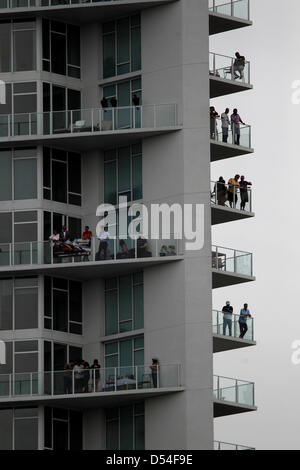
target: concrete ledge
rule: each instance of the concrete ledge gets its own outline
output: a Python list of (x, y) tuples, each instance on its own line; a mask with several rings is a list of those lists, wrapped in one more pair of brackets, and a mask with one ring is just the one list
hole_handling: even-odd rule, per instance
[(224, 400), (218, 400), (214, 399), (213, 404), (214, 402), (214, 418), (219, 417), (237, 414), (254, 411), (258, 410), (256, 406), (252, 406), (239, 404), (233, 402), (229, 402)]
[(254, 149), (246, 147), (225, 143), (211, 139), (210, 141), (211, 151), (211, 162), (220, 160), (239, 156), (244, 155), (248, 155), (254, 152)]
[(213, 98), (226, 95), (253, 89), (253, 86), (245, 83), (222, 78), (210, 75), (210, 98)]
[(220, 206), (212, 203), (211, 206), (212, 225), (216, 225), (224, 223), (236, 221), (244, 219), (247, 219), (255, 217), (255, 213), (251, 212), (244, 211), (224, 206)]
[(228, 15), (225, 15), (209, 11), (209, 34), (212, 35), (232, 30), (244, 27), (250, 26), (253, 24), (252, 21), (240, 19), (241, 18), (232, 17)]
[(215, 353), (227, 351), (237, 349), (254, 346), (256, 345), (256, 342), (250, 340), (227, 336), (216, 334), (214, 332), (213, 337), (213, 353)]
[(212, 287), (213, 289), (218, 288), (225, 287), (242, 283), (255, 281), (257, 279), (256, 278), (252, 276), (248, 276), (240, 274), (227, 272), (212, 268)]

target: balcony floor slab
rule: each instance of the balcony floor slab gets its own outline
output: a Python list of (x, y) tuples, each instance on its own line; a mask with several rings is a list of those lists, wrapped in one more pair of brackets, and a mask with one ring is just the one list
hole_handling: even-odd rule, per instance
[(220, 78), (221, 77), (210, 76), (210, 99), (214, 98), (227, 95), (232, 94), (239, 92), (246, 91), (253, 89), (253, 86), (248, 84), (236, 81)]
[(237, 349), (254, 346), (256, 345), (256, 341), (247, 340), (234, 337), (226, 336), (217, 334), (213, 334), (213, 352), (216, 353)]
[(241, 274), (236, 273), (232, 273), (212, 268), (212, 287), (213, 289), (217, 288), (226, 287), (242, 283), (255, 281), (256, 278), (253, 276), (249, 276)]
[(212, 162), (235, 157), (243, 155), (248, 155), (254, 152), (254, 149), (246, 147), (240, 146), (213, 140), (210, 140), (211, 150), (211, 160)]
[(224, 223), (247, 219), (255, 217), (255, 213), (231, 208), (230, 207), (215, 205), (217, 204), (212, 204), (211, 209), (212, 225), (216, 225)]
[(220, 14), (215, 12), (209, 12), (209, 34), (212, 35), (245, 27), (252, 25), (252, 21), (240, 19), (241, 18), (234, 17), (227, 15)]
[(257, 407), (255, 406), (245, 405), (227, 401), (223, 400), (218, 400), (214, 399), (214, 418), (231, 415), (243, 413), (247, 412), (256, 411)]

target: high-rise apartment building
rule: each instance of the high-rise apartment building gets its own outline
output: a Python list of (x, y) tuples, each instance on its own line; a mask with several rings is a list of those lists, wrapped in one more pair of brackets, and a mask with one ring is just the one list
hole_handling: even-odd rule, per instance
[[(214, 161), (252, 153), (250, 126), (236, 123), (226, 128), (213, 113), (209, 116), (210, 99), (250, 89), (250, 64), (242, 59), (220, 56), (217, 51), (209, 51), (209, 35), (251, 25), (248, 0), (171, 0), (0, 0), (0, 78), (6, 93), (0, 109), (0, 337), (4, 344), (0, 374), (0, 448), (7, 449), (220, 449), (231, 446), (213, 441), (213, 418), (255, 410), (253, 383), (213, 376), (213, 354), (254, 345), (253, 320), (249, 318), (247, 336), (240, 338), (239, 317), (224, 318), (224, 313), (213, 311), (212, 289), (253, 281), (252, 254), (240, 250), (248, 247), (227, 248), (211, 246), (211, 225), (252, 217), (251, 189), (210, 183), (210, 168)], [(127, 197), (129, 208), (134, 204), (204, 204), (203, 235), (204, 245), (193, 251), (174, 232), (170, 238), (150, 236), (135, 240), (127, 239), (120, 228), (125, 213), (118, 201), (121, 196)], [(116, 214), (108, 209), (108, 222), (96, 237), (97, 207), (104, 203), (117, 206)], [(125, 214), (125, 225), (135, 219), (134, 213)], [(92, 367), (96, 358), (102, 368)]]

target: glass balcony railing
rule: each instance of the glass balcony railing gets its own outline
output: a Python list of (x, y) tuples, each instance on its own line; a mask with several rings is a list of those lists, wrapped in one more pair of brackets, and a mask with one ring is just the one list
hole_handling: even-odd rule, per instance
[(209, 53), (209, 72), (211, 76), (249, 85), (250, 85), (250, 61), (245, 61), (245, 65), (238, 65), (236, 62), (236, 58), (234, 58), (223, 55), (213, 53)]
[(116, 131), (130, 129), (154, 129), (164, 127), (171, 127), (177, 125), (177, 104), (160, 104), (158, 105), (150, 105), (97, 109), (85, 109), (65, 111), (58, 111), (39, 113), (25, 113), (9, 115), (0, 114), (0, 138), (19, 136), (35, 136), (44, 135), (73, 134), (83, 132), (95, 133), (95, 134), (107, 131)]
[(224, 377), (218, 376), (214, 376), (213, 381), (214, 382), (213, 389), (214, 399), (239, 404), (237, 405), (255, 406), (254, 391), (254, 383), (235, 379)]
[(0, 0), (0, 9), (13, 8), (18, 8), (41, 7), (65, 6), (77, 4), (98, 3), (119, 1), (121, 0)]
[(182, 254), (181, 240), (173, 238), (166, 240), (159, 240), (155, 239), (149, 240), (142, 239), (132, 240), (111, 239), (101, 242), (94, 237), (91, 241), (75, 239), (64, 243), (48, 241), (42, 242), (27, 242), (0, 244), (0, 266), (40, 265), (49, 264), (83, 262), (117, 260), (158, 257), (170, 257)]
[[(240, 328), (240, 322), (239, 324), (240, 315), (233, 314), (231, 323), (224, 321), (224, 316), (223, 312), (213, 310), (212, 315), (212, 324), (213, 334), (223, 335), (224, 336), (238, 338), (242, 338), (249, 341), (254, 341), (254, 319), (248, 317), (246, 325), (247, 325), (247, 330), (244, 334), (244, 330)], [(242, 324), (245, 325), (245, 323)]]
[(218, 441), (214, 441), (214, 450), (221, 451), (225, 450), (236, 451), (244, 450), (247, 451), (255, 451), (255, 448), (243, 446), (240, 445), (227, 443)]
[(220, 14), (240, 19), (245, 20), (250, 20), (250, 0), (232, 0), (228, 1), (224, 0), (209, 0), (209, 11)]
[(222, 247), (213, 246), (212, 251), (212, 268), (224, 272), (239, 274), (249, 276), (253, 276), (253, 265), (252, 254), (247, 252), (240, 251)]
[(211, 202), (213, 205), (230, 208), (241, 210), (251, 213), (252, 211), (252, 192), (251, 188), (245, 188), (237, 186), (231, 186), (222, 182), (218, 181), (219, 182), (211, 182)]
[(230, 124), (229, 127), (230, 128), (222, 127), (222, 122), (221, 118), (210, 118), (210, 139), (228, 144), (242, 146), (242, 147), (251, 148), (251, 126), (246, 124), (244, 125), (242, 124), (238, 125)]
[(83, 369), (79, 372), (75, 370), (24, 373), (6, 374), (0, 374), (0, 398), (9, 397), (57, 395), (111, 392), (129, 390), (136, 390), (174, 388), (181, 386), (181, 364), (172, 364), (170, 365), (161, 365), (157, 366), (157, 372), (153, 371), (150, 365), (144, 365), (102, 368), (96, 372), (95, 369)]

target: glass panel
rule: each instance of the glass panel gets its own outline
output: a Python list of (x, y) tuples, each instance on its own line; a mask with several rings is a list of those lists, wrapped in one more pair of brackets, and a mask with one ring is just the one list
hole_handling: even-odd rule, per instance
[(118, 333), (118, 304), (117, 291), (111, 291), (105, 293), (105, 334), (108, 335)]
[(81, 194), (81, 155), (79, 154), (73, 153), (69, 153), (68, 156), (68, 190), (69, 192)]
[[(3, 201), (7, 200), (7, 201), (12, 199), (12, 154), (11, 150), (1, 150), (0, 153), (0, 200)], [(0, 45), (1, 48), (1, 42)]]
[(144, 326), (144, 308), (143, 289), (143, 285), (134, 286), (134, 329), (142, 329)]
[(120, 450), (132, 450), (133, 448), (133, 406), (124, 406), (120, 408)]
[(81, 323), (82, 321), (82, 286), (80, 282), (73, 281), (69, 281), (69, 320)]
[(131, 30), (131, 71), (136, 71), (141, 69), (141, 31), (139, 27)]
[(77, 451), (82, 450), (83, 430), (83, 419), (82, 414), (83, 413), (70, 410), (69, 415), (69, 428), (70, 438), (69, 436), (70, 447), (69, 445), (70, 450), (75, 450)]
[(67, 203), (67, 166), (64, 162), (54, 161), (52, 159), (52, 199), (58, 202)]
[(113, 421), (107, 421), (106, 424), (106, 449), (109, 450), (118, 450), (119, 448), (119, 423), (118, 419)]
[(37, 198), (37, 159), (21, 159), (19, 160), (14, 160), (14, 200), (23, 199), (33, 199)]
[(122, 70), (122, 73), (126, 73), (129, 72), (130, 50), (129, 46), (130, 42), (129, 27), (129, 18), (125, 18), (117, 21), (117, 63), (122, 64), (127, 63), (127, 67)]
[(135, 419), (135, 450), (144, 450), (145, 448), (145, 427), (144, 416), (136, 416)]
[(29, 288), (19, 289), (15, 289), (15, 328), (18, 329), (38, 328), (38, 288)]
[(54, 419), (53, 422), (53, 450), (68, 450), (68, 422), (60, 421)]
[(19, 418), (14, 420), (15, 449), (16, 450), (38, 450), (38, 418), (27, 418), (21, 419)]
[(14, 71), (21, 71), (36, 70), (36, 31), (13, 31), (14, 45)]
[(15, 354), (15, 372), (17, 373), (36, 372), (38, 369), (38, 353), (27, 353), (25, 354)]
[(128, 191), (131, 189), (131, 162), (130, 147), (119, 148), (118, 169), (118, 190), (119, 192)]
[(9, 72), (10, 72), (11, 66), (11, 23), (9, 22), (1, 22), (0, 25), (0, 73)]
[(54, 289), (53, 290), (53, 329), (66, 332), (68, 331), (68, 293)]
[[(52, 73), (63, 74), (61, 75), (66, 75), (66, 36), (61, 34), (57, 34), (53, 32), (51, 34), (51, 67)], [(52, 22), (52, 28), (54, 23)]]
[(119, 279), (119, 314), (120, 328), (120, 332), (127, 331), (132, 329), (132, 321), (128, 322), (123, 325), (121, 322), (132, 319), (132, 279), (131, 275), (127, 276), (121, 276)]
[(116, 162), (107, 162), (104, 166), (104, 195), (105, 203), (115, 204), (117, 203), (116, 186)]
[(142, 199), (143, 195), (142, 188), (142, 158), (141, 156), (137, 156), (132, 158), (132, 175), (133, 183), (132, 181), (133, 200), (135, 200)]
[(115, 60), (116, 62), (115, 53), (115, 34), (113, 33), (103, 36), (103, 77), (106, 78), (110, 77), (115, 75)]
[(0, 420), (1, 424), (0, 429), (0, 450), (12, 450), (13, 446), (12, 444), (13, 438), (13, 411), (14, 410), (11, 409), (7, 410), (0, 410)]
[(7, 330), (12, 329), (13, 323), (12, 325), (13, 305), (13, 279), (5, 279), (0, 281), (0, 330)]
[(68, 64), (74, 65), (80, 67), (80, 27), (73, 25), (68, 24), (67, 27), (67, 44), (68, 60)]

